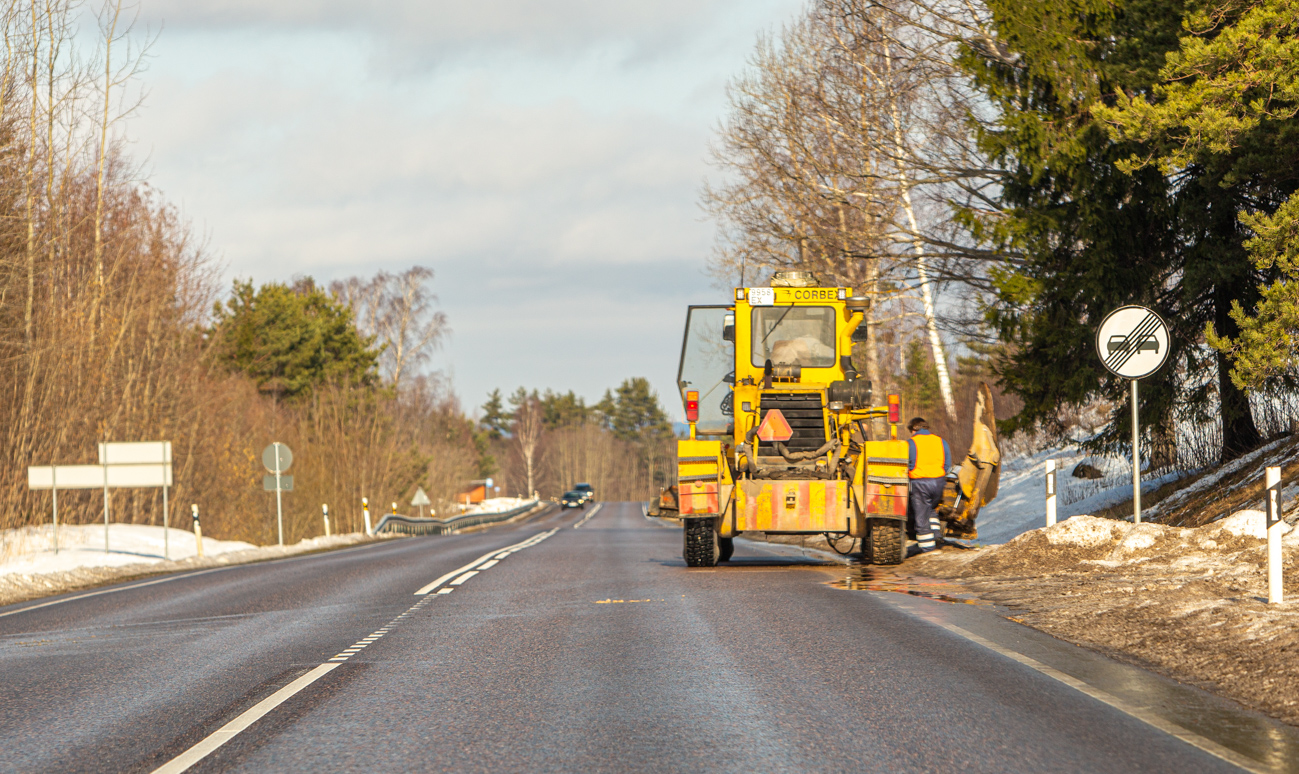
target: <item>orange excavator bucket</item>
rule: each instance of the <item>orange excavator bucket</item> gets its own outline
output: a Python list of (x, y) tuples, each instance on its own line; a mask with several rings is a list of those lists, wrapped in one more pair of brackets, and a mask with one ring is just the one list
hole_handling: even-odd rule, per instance
[(977, 538), (976, 519), (981, 509), (997, 496), (1001, 465), (1001, 459), (992, 394), (987, 384), (982, 383), (977, 394), (971, 447), (961, 462), (959, 471), (955, 478), (949, 477), (945, 491), (943, 504), (939, 508), (939, 518), (945, 522), (947, 535), (963, 539)]

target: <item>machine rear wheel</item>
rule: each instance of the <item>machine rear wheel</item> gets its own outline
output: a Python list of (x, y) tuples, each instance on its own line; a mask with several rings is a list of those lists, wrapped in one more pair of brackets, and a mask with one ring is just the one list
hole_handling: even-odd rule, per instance
[(719, 540), (715, 528), (715, 518), (689, 518), (683, 520), (684, 543), (683, 556), (688, 567), (712, 567), (716, 565), (720, 554)]
[(867, 564), (878, 565), (897, 565), (902, 563), (905, 552), (904, 521), (889, 519), (870, 519), (867, 523), (867, 537), (864, 543), (863, 559)]
[(718, 538), (719, 546), (719, 551), (718, 562), (730, 561), (734, 551), (734, 538)]

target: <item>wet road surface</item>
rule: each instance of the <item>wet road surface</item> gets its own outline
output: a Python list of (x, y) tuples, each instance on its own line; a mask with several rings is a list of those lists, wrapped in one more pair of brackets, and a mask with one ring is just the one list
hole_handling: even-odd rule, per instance
[[(1256, 770), (1293, 770), (1299, 749), (1294, 731), (1200, 692), (1069, 646), (1005, 620), (988, 606), (963, 604), (958, 591), (894, 575), (865, 574), (792, 549), (740, 542), (733, 562), (712, 570), (683, 567), (680, 530), (644, 517), (639, 504), (605, 503), (595, 513), (546, 511), (530, 521), (469, 535), (405, 539), (318, 555), (206, 572), (6, 616), (24, 605), (0, 609), (0, 771), (150, 771), (163, 766), (291, 687), (313, 680), (203, 756), (189, 771), (918, 771), (1007, 772), (1238, 771), (1231, 757)], [(1222, 745), (1217, 756), (1176, 736), (1180, 728), (1208, 746)]]

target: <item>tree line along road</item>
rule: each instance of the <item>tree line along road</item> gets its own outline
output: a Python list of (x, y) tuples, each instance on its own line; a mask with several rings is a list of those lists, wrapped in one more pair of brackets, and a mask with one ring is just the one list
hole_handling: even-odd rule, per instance
[(594, 514), (550, 509), (525, 522), (467, 535), (403, 539), (310, 556), (195, 573), (80, 594), (0, 608), (0, 769), (7, 771), (141, 771), (273, 771), (1173, 771), (1292, 770), (1298, 747), (1294, 730), (1198, 691), (1053, 640), (1006, 620), (989, 607), (948, 603), (885, 591), (851, 591), (830, 584), (845, 575), (843, 566), (795, 551), (740, 541), (732, 565), (688, 571), (680, 558), (681, 530), (645, 517), (640, 503), (603, 503)]

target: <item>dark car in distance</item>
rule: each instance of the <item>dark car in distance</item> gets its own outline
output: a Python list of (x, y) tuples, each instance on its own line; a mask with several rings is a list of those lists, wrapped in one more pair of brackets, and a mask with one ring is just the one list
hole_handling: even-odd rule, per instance
[(591, 484), (583, 482), (575, 484), (573, 488), (573, 491), (581, 493), (585, 496), (585, 501), (593, 501), (595, 497), (595, 493)]
[(563, 508), (583, 508), (586, 503), (586, 496), (584, 492), (576, 490), (572, 490), (564, 494), (560, 499), (560, 503)]

